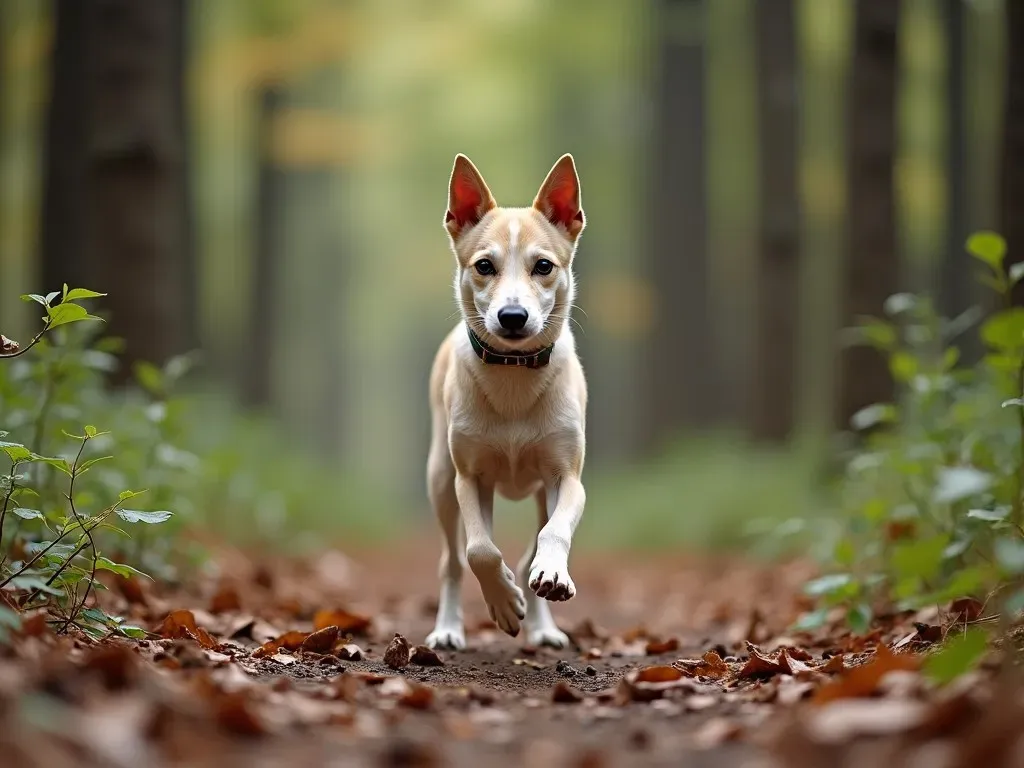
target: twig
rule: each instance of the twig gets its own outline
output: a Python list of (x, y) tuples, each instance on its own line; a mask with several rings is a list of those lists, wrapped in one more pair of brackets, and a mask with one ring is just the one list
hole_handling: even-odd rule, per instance
[(73, 464), (71, 479), (67, 496), (72, 514), (83, 530), (88, 540), (89, 545), (92, 549), (92, 567), (90, 576), (83, 598), (76, 609), (74, 601), (71, 612), (61, 631), (66, 632), (69, 626), (75, 619), (80, 611), (84, 608), (96, 576), (98, 554), (96, 548), (91, 529), (87, 529), (75, 506), (74, 497), (74, 487), (77, 474), (77, 467), (89, 438), (85, 437)]
[(26, 346), (11, 353), (0, 354), (0, 359), (12, 359), (24, 354), (34, 347), (51, 328), (52, 318), (47, 320), (43, 328)]
[[(12, 463), (10, 486), (4, 500), (2, 508), (0, 511), (0, 543), (2, 543), (4, 524), (10, 500), (16, 488), (16, 482), (15, 478), (19, 462), (16, 461)], [(0, 552), (0, 570), (6, 562), (7, 554), (6, 549)]]

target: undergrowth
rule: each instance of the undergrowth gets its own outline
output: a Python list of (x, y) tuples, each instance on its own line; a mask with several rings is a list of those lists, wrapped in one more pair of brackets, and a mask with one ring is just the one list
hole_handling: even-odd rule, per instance
[[(802, 618), (798, 626), (809, 629), (824, 624), (831, 611), (842, 608), (853, 631), (865, 632), (878, 610), (916, 610), (930, 605), (945, 606), (957, 598), (974, 597), (983, 605), (982, 621), (969, 628), (965, 644), (981, 654), (985, 647), (981, 626), (1000, 615), (1006, 623), (1024, 607), (1024, 418), (1024, 308), (1011, 305), (1012, 288), (1024, 277), (1024, 263), (1005, 267), (1006, 245), (1000, 236), (985, 232), (970, 237), (966, 248), (984, 270), (981, 280), (995, 292), (999, 306), (985, 317), (979, 308), (952, 319), (940, 317), (928, 297), (905, 294), (894, 295), (886, 302), (883, 317), (862, 318), (851, 341), (872, 346), (886, 357), (898, 391), (894, 402), (872, 404), (854, 415), (851, 426), (859, 435), (857, 447), (848, 453), (837, 492), (845, 525), (829, 545), (828, 572), (805, 587), (819, 607)], [(977, 334), (985, 354), (971, 365), (961, 360), (960, 346), (969, 333)]]

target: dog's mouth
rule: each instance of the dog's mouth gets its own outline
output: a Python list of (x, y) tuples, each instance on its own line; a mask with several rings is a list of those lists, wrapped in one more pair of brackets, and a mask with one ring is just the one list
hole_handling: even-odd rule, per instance
[(528, 339), (531, 335), (523, 331), (515, 331), (502, 328), (496, 331), (496, 335), (502, 339), (515, 341)]

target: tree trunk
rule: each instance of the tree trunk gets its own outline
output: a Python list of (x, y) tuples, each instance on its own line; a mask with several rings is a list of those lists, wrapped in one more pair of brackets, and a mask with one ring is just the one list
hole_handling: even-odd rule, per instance
[(257, 122), (258, 128), (259, 175), (257, 185), (257, 227), (254, 260), (252, 265), (249, 295), (249, 317), (240, 386), (242, 401), (247, 408), (266, 408), (271, 405), (273, 390), (272, 372), (273, 366), (272, 341), (278, 325), (278, 297), (275, 291), (276, 278), (275, 265), (281, 263), (282, 230), (284, 211), (284, 173), (275, 163), (272, 155), (271, 140), (273, 122), (282, 106), (283, 98), (278, 86), (268, 85), (260, 93)]
[[(848, 248), (842, 283), (842, 320), (844, 328), (854, 326), (859, 316), (879, 314), (887, 297), (896, 292), (900, 279), (895, 223), (894, 167), (896, 151), (896, 101), (898, 66), (898, 33), (901, 3), (897, 0), (856, 0), (854, 47), (848, 106), (848, 213), (847, 228)], [(837, 413), (838, 429), (848, 429), (850, 417), (864, 406), (879, 402), (890, 402), (895, 394), (886, 359), (875, 350), (858, 346), (842, 350), (840, 357), (839, 391)]]
[(75, 287), (88, 287), (104, 291), (100, 286), (87, 285), (92, 277), (84, 248), (85, 210), (83, 205), (84, 193), (85, 134), (87, 117), (86, 96), (82, 79), (86, 61), (85, 21), (89, 3), (85, 0), (54, 0), (55, 28), (49, 78), (49, 98), (45, 120), (45, 145), (42, 157), (42, 202), (40, 242), (40, 281), (36, 289), (43, 293), (60, 289), (65, 282)]
[[(1006, 75), (1000, 193), (1000, 223), (1001, 233), (1007, 241), (1008, 262), (1024, 262), (1024, 153), (1024, 3), (1013, 1), (1005, 4), (1007, 34), (1006, 61)], [(1024, 306), (1024, 280), (1015, 286), (1013, 298), (1016, 306)]]
[[(938, 307), (941, 314), (949, 318), (956, 317), (971, 307), (979, 298), (969, 258), (964, 250), (968, 233), (967, 188), (967, 143), (965, 97), (965, 70), (966, 14), (964, 0), (943, 0), (942, 10), (946, 45), (946, 91), (947, 131), (945, 164), (946, 172), (946, 244), (940, 266), (938, 290)], [(976, 359), (978, 350), (970, 333), (957, 340), (967, 358)]]
[(779, 442), (787, 440), (793, 431), (798, 360), (798, 330), (800, 262), (800, 215), (798, 177), (798, 81), (794, 0), (760, 0), (757, 4), (760, 153), (760, 203), (761, 209), (759, 261), (756, 279), (757, 311), (755, 375), (753, 379), (751, 433), (755, 440)]
[(654, 450), (679, 431), (707, 429), (720, 424), (721, 390), (712, 333), (709, 300), (709, 265), (707, 253), (707, 209), (705, 143), (705, 36), (706, 10), (704, 0), (657, 0), (656, 28), (659, 38), (655, 77), (655, 121), (648, 216), (650, 274), (655, 296), (655, 320), (645, 367), (647, 396), (642, 403), (642, 445)]

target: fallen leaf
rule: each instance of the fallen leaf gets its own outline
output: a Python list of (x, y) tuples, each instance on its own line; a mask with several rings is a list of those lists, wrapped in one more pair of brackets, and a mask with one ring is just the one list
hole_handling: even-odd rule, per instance
[(636, 674), (635, 681), (643, 683), (661, 683), (677, 681), (683, 677), (682, 672), (677, 668), (670, 666), (651, 666), (640, 669)]
[(400, 697), (398, 701), (399, 704), (406, 707), (419, 710), (426, 710), (432, 707), (434, 700), (434, 690), (426, 685), (411, 685), (410, 690)]
[(224, 729), (234, 734), (249, 737), (261, 736), (266, 732), (262, 723), (249, 706), (248, 696), (243, 692), (223, 693), (216, 697), (214, 703), (215, 720)]
[(629, 644), (641, 639), (645, 640), (650, 637), (648, 631), (644, 625), (639, 625), (624, 632), (620, 638), (623, 643)]
[(790, 657), (788, 648), (782, 648), (773, 654), (767, 654), (755, 645), (747, 643), (749, 659), (742, 669), (737, 673), (737, 677), (743, 679), (767, 679), (779, 674), (792, 675), (812, 672), (813, 668), (804, 662)]
[(19, 343), (0, 334), (0, 354), (12, 354), (16, 352), (21, 348)]
[(313, 621), (314, 629), (319, 630), (331, 626), (336, 626), (341, 634), (364, 635), (372, 625), (372, 620), (367, 617), (351, 613), (343, 609), (320, 610), (315, 613)]
[(908, 731), (920, 725), (925, 717), (927, 706), (920, 702), (903, 699), (847, 699), (832, 701), (809, 715), (807, 724), (813, 739), (819, 743), (832, 744), (846, 742), (857, 736), (880, 736)]
[(410, 660), (411, 663), (421, 666), (444, 666), (444, 662), (436, 651), (424, 645), (419, 645), (413, 649)]
[(699, 659), (681, 659), (675, 662), (675, 665), (680, 666), (690, 675), (717, 678), (722, 677), (729, 673), (730, 669), (715, 650), (709, 650)]
[(658, 665), (643, 668), (628, 674), (621, 679), (616, 694), (616, 699), (621, 703), (628, 701), (652, 701), (662, 698), (667, 691), (693, 684), (682, 671), (674, 667)]
[(841, 653), (831, 657), (830, 657), (826, 664), (818, 668), (818, 671), (828, 674), (835, 674), (844, 672), (847, 668), (844, 662), (844, 657)]
[(241, 610), (241, 603), (239, 594), (236, 588), (231, 584), (225, 581), (222, 581), (217, 591), (211, 599), (209, 610), (215, 614), (238, 611)]
[(148, 601), (146, 595), (142, 580), (134, 575), (127, 578), (115, 574), (113, 580), (118, 590), (129, 603), (135, 605), (146, 605)]
[(268, 658), (282, 665), (287, 666), (296, 663), (297, 659), (293, 656), (280, 653), (276, 653)]
[(337, 652), (338, 659), (352, 661), (361, 661), (364, 655), (362, 650), (358, 645), (352, 644), (348, 644), (341, 647)]
[(188, 610), (175, 610), (167, 615), (156, 632), (165, 638), (180, 639), (188, 639), (196, 642), (204, 648), (211, 650), (218, 646), (206, 630), (198, 626), (193, 613)]
[(581, 692), (564, 681), (558, 681), (552, 689), (552, 702), (559, 704), (571, 704), (580, 702), (585, 698)]
[(339, 636), (339, 627), (332, 625), (316, 631), (303, 640), (300, 647), (302, 651), (323, 654), (327, 654), (331, 652)]
[(291, 651), (295, 651), (299, 649), (310, 633), (308, 633), (292, 630), (272, 640), (266, 642), (259, 648), (253, 652), (253, 656), (257, 658), (271, 656), (283, 649)]
[(91, 649), (84, 659), (84, 666), (89, 669), (99, 674), (105, 688), (112, 691), (118, 691), (125, 690), (134, 686), (139, 676), (139, 660), (136, 654), (126, 646), (119, 643), (109, 643)]
[(582, 645), (581, 640), (603, 640), (607, 638), (607, 634), (595, 625), (591, 619), (585, 618), (568, 631), (569, 635), (578, 646)]
[(647, 655), (657, 655), (677, 651), (679, 647), (679, 643), (678, 639), (673, 637), (665, 640), (658, 640), (652, 639), (647, 642), (645, 650)]
[(984, 607), (980, 601), (971, 597), (963, 597), (952, 601), (949, 607), (949, 612), (952, 614), (954, 623), (960, 622), (967, 623), (975, 621), (980, 617)]
[(411, 652), (410, 646), (406, 638), (396, 632), (394, 637), (386, 649), (384, 655), (384, 660), (387, 665), (394, 669), (400, 669), (410, 664)]
[(920, 666), (920, 660), (915, 656), (908, 654), (895, 654), (884, 646), (879, 646), (873, 658), (865, 664), (848, 669), (832, 682), (818, 689), (813, 698), (815, 704), (822, 705), (840, 699), (865, 697), (872, 696), (878, 689), (882, 678), (890, 672), (899, 671), (916, 672)]
[(738, 721), (719, 717), (707, 721), (696, 733), (694, 737), (694, 746), (699, 749), (711, 749), (729, 741), (735, 740), (743, 734), (743, 727)]

